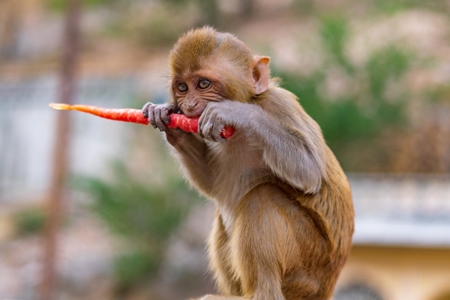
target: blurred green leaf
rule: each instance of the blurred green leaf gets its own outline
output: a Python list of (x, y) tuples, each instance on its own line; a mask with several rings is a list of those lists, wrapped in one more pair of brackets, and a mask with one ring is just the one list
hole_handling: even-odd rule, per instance
[[(405, 108), (409, 93), (402, 81), (410, 68), (413, 57), (410, 53), (394, 46), (390, 45), (372, 53), (362, 66), (353, 65), (346, 58), (344, 54), (347, 31), (345, 20), (339, 17), (323, 19), (321, 35), (326, 49), (324, 65), (309, 75), (304, 76), (278, 71), (283, 81), (283, 86), (298, 96), (300, 103), (308, 114), (319, 123), (324, 134), (325, 139), (345, 168), (352, 171), (360, 171), (365, 169), (354, 169), (351, 161), (352, 157), (349, 152), (353, 151), (356, 156), (362, 151), (368, 152), (373, 151), (373, 157), (381, 157), (385, 156), (375, 145), (379, 136), (388, 128), (404, 125), (406, 121)], [(330, 68), (347, 70), (346, 77), (348, 89), (337, 96), (323, 91), (326, 87), (328, 72)], [(367, 149), (357, 149), (351, 148), (357, 140), (359, 147), (367, 147)], [(396, 88), (396, 93), (390, 93), (391, 86)]]
[(46, 216), (44, 210), (40, 208), (36, 207), (25, 208), (20, 210), (14, 214), (14, 226), (17, 234), (22, 235), (27, 235), (38, 234), (42, 232), (44, 228), (46, 220)]
[(120, 289), (125, 290), (131, 286), (141, 282), (146, 279), (155, 276), (155, 272), (159, 267), (162, 261), (157, 259), (157, 256), (150, 256), (148, 252), (138, 251), (123, 254), (117, 257), (114, 262), (114, 270), (119, 290)]
[[(83, 3), (85, 7), (91, 8), (109, 5), (119, 2), (121, 0), (83, 0)], [(68, 1), (66, 0), (49, 0), (47, 3), (48, 7), (53, 10), (58, 12), (65, 11), (67, 7)]]
[(80, 189), (90, 194), (94, 199), (91, 208), (108, 226), (110, 230), (128, 242), (128, 252), (122, 256), (118, 257), (115, 265), (118, 282), (124, 287), (139, 283), (141, 279), (156, 273), (164, 256), (164, 252), (167, 247), (167, 242), (174, 232), (178, 229), (189, 213), (192, 201), (198, 198), (195, 192), (190, 191), (182, 179), (169, 179), (165, 185), (147, 185), (136, 179), (122, 162), (117, 162), (112, 169), (113, 178), (108, 181), (97, 178), (78, 177), (74, 183)]
[(347, 72), (352, 73), (353, 71), (353, 67), (348, 60), (346, 56), (345, 51), (347, 41), (349, 33), (349, 28), (347, 19), (341, 15), (337, 14), (333, 15), (328, 15), (321, 18), (320, 23), (320, 36), (325, 49), (327, 57), (330, 61), (335, 62), (344, 68)]
[(412, 57), (404, 51), (400, 50), (400, 48), (392, 46), (388, 46), (372, 54), (366, 64), (365, 69), (368, 73), (371, 97), (372, 95), (375, 100), (377, 99), (382, 100), (388, 82), (393, 79), (397, 79), (402, 76), (408, 71)]

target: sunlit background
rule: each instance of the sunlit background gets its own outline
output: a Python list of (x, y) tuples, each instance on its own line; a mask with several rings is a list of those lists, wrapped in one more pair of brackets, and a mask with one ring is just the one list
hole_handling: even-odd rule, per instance
[[(75, 102), (107, 107), (141, 107), (147, 101), (163, 103), (168, 99), (168, 78), (167, 57), (171, 46), (184, 31), (207, 24), (235, 34), (259, 54), (271, 56), (271, 73), (282, 79), (282, 85), (297, 95), (302, 106), (320, 125), (327, 141), (348, 175), (352, 185), (356, 212), (356, 227), (353, 250), (336, 288), (335, 300), (450, 300), (450, 1), (446, 0), (231, 0), (80, 0), (80, 47), (74, 57)], [(0, 299), (43, 299), (43, 285), (50, 289), (54, 299), (184, 299), (214, 292), (214, 286), (207, 270), (205, 243), (215, 208), (186, 185), (159, 132), (150, 127), (109, 121), (74, 112), (64, 113), (71, 125), (66, 137), (68, 164), (58, 226), (53, 283), (49, 283), (44, 267), (48, 241), (45, 225), (52, 213), (51, 190), (55, 183), (53, 175), (59, 164), (56, 145), (65, 139), (57, 133), (59, 113), (50, 109), (47, 103), (60, 101), (65, 43), (71, 39), (63, 31), (70, 11), (66, 0), (0, 0)]]

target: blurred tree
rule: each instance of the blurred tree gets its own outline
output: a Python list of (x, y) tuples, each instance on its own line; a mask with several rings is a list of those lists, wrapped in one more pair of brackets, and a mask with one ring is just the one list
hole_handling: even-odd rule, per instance
[[(324, 51), (324, 59), (322, 65), (309, 75), (305, 76), (279, 72), (284, 82), (283, 86), (297, 95), (302, 106), (319, 124), (329, 145), (334, 151), (346, 170), (350, 171), (366, 171), (374, 166), (387, 168), (386, 153), (377, 143), (377, 139), (385, 129), (395, 127), (404, 126), (407, 120), (405, 110), (409, 93), (407, 87), (401, 84), (410, 67), (413, 56), (401, 48), (391, 45), (372, 52), (365, 63), (360, 66), (349, 60), (346, 53), (349, 34), (349, 27), (346, 19), (339, 15), (323, 16), (319, 31)], [(343, 87), (337, 92), (330, 88), (337, 79)]]
[(29, 235), (42, 233), (46, 220), (46, 215), (43, 209), (39, 207), (31, 207), (22, 209), (15, 213), (14, 216), (15, 230), (18, 235)]
[[(65, 190), (65, 186), (69, 164), (70, 130), (70, 116), (59, 113), (55, 124), (54, 143), (54, 148), (52, 166), (52, 171), (47, 202), (44, 234), (43, 239), (42, 277), (40, 287), (39, 299), (46, 300), (50, 300), (54, 298), (55, 291), (58, 284), (57, 267), (58, 261), (57, 257), (58, 249), (58, 234), (64, 214)], [(77, 74), (77, 65), (80, 51), (81, 29), (81, 18), (83, 9), (82, 0), (68, 0), (67, 5), (66, 16), (64, 22), (63, 30), (62, 53), (60, 65), (58, 101), (62, 103), (72, 104), (75, 98)]]
[(353, 72), (353, 67), (347, 58), (345, 54), (345, 48), (348, 41), (349, 31), (349, 27), (347, 21), (345, 17), (339, 14), (335, 14), (333, 15), (329, 15), (322, 17), (319, 31), (320, 37), (321, 35), (323, 45), (326, 51), (326, 59), (328, 59), (330, 64), (335, 63), (346, 70), (349, 74)]
[(449, 9), (448, 3), (444, 0), (425, 1), (417, 0), (398, 0), (394, 1), (388, 0), (371, 0), (375, 8), (383, 13), (393, 14), (407, 10), (413, 9), (417, 9), (421, 8), (438, 11), (444, 11)]
[[(108, 5), (118, 2), (122, 0), (83, 0), (83, 5), (87, 8), (91, 8)], [(66, 10), (67, 8), (68, 1), (66, 0), (50, 0), (46, 2), (49, 8), (55, 11), (59, 11), (61, 12)]]
[(188, 4), (190, 0), (166, 0), (161, 2), (165, 3), (178, 6), (184, 6)]
[(0, 60), (5, 59), (9, 59), (16, 58), (20, 52), (18, 48), (18, 42), (20, 38), (20, 31), (19, 31), (21, 19), (20, 6), (13, 0), (7, 1), (0, 1)]
[(255, 11), (255, 1), (253, 0), (244, 0), (240, 1), (240, 10), (241, 14), (244, 19), (247, 19), (253, 16)]
[(220, 22), (221, 16), (217, 1), (218, 0), (196, 0), (198, 7), (200, 11), (201, 21), (202, 24), (198, 24), (201, 25), (207, 25), (216, 26), (221, 23)]
[(76, 186), (92, 195), (94, 199), (92, 210), (107, 224), (111, 231), (121, 237), (127, 247), (125, 252), (117, 257), (114, 265), (114, 269), (118, 291), (122, 294), (154, 277), (158, 272), (164, 260), (164, 255), (167, 248), (169, 239), (183, 222), (189, 213), (193, 201), (199, 197), (192, 191), (188, 189), (182, 179), (167, 179), (167, 185), (150, 185), (135, 179), (132, 173), (123, 163), (117, 162), (112, 169), (113, 178), (109, 181), (105, 181), (98, 178), (91, 178), (81, 177), (76, 180)]

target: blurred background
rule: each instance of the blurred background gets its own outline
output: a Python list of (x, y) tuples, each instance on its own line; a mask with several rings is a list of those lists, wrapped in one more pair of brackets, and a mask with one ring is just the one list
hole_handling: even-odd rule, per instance
[(168, 77), (167, 58), (171, 46), (182, 33), (192, 28), (208, 24), (220, 30), (233, 32), (259, 54), (271, 56), (272, 75), (282, 78), (282, 86), (296, 94), (304, 108), (321, 126), (327, 141), (348, 175), (353, 189), (356, 214), (356, 227), (353, 250), (336, 288), (335, 300), (450, 300), (450, 1), (390, 0), (144, 0), (0, 0), (0, 299), (185, 299), (215, 291), (207, 269), (205, 241), (212, 221), (214, 207), (186, 185), (159, 132), (145, 126), (107, 121), (84, 114), (55, 112), (48, 107), (49, 102), (69, 101), (107, 107), (141, 107), (146, 101), (165, 102), (168, 98)]

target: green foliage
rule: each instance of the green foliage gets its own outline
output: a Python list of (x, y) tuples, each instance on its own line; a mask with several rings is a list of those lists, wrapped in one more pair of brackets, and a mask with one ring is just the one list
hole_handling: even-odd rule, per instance
[(152, 47), (164, 45), (171, 45), (177, 40), (179, 31), (178, 26), (175, 22), (171, 22), (169, 16), (162, 13), (158, 16), (155, 16), (142, 23), (136, 28), (135, 27), (135, 32), (130, 32), (130, 34), (135, 35), (136, 40), (143, 46)]
[(393, 46), (389, 46), (374, 53), (367, 62), (365, 68), (369, 77), (370, 91), (370, 95), (383, 101), (383, 94), (390, 80), (394, 80), (404, 75), (409, 70), (411, 56), (406, 53), (405, 51)]
[(107, 224), (111, 231), (121, 237), (128, 244), (127, 253), (118, 257), (114, 265), (117, 282), (120, 288), (126, 289), (155, 275), (158, 271), (164, 256), (164, 252), (167, 246), (167, 241), (178, 228), (188, 214), (193, 199), (197, 198), (194, 192), (189, 190), (181, 179), (169, 179), (166, 186), (147, 185), (134, 178), (123, 164), (117, 163), (113, 169), (114, 178), (110, 181), (106, 181), (96, 178), (82, 178), (78, 180), (79, 187), (93, 196), (95, 200), (92, 205), (92, 210)]
[(162, 3), (178, 6), (184, 6), (188, 4), (190, 0), (163, 0), (160, 2), (164, 2)]
[(446, 105), (448, 108), (450, 105), (450, 83), (443, 83), (429, 88), (427, 92), (428, 96), (427, 98), (431, 100), (429, 101), (435, 104)]
[(202, 19), (201, 21), (202, 25), (214, 25), (212, 26), (218, 25), (220, 17), (221, 17), (218, 4), (216, 0), (197, 0), (196, 3), (202, 13), (201, 15)]
[(170, 7), (172, 11), (178, 11), (177, 14), (180, 13), (180, 17), (183, 17), (189, 4), (190, 4), (197, 8), (199, 15), (199, 23), (194, 25), (204, 25), (202, 24), (217, 25), (218, 21), (221, 17), (221, 14), (219, 9), (219, 5), (217, 0), (162, 0), (161, 2), (165, 5)]
[(42, 232), (44, 228), (45, 224), (46, 218), (44, 210), (36, 207), (32, 207), (30, 208), (26, 208), (19, 211), (14, 215), (14, 225), (17, 235), (27, 235), (38, 234)]
[[(113, 4), (121, 0), (81, 0), (84, 6), (91, 8), (109, 5)], [(66, 10), (69, 1), (67, 0), (50, 0), (46, 3), (51, 10), (60, 12)]]
[(321, 21), (320, 31), (320, 35), (322, 39), (323, 45), (329, 58), (331, 62), (335, 62), (346, 69), (346, 71), (351, 72), (353, 68), (350, 63), (347, 59), (345, 53), (345, 49), (347, 38), (349, 34), (349, 30), (348, 25), (346, 20), (343, 16), (339, 15), (329, 15), (322, 18)]
[(136, 17), (135, 11), (131, 10), (125, 6), (116, 12), (121, 11), (109, 20), (109, 24), (105, 26), (104, 33), (117, 39), (126, 38), (135, 41), (139, 47), (153, 49), (157, 47), (166, 47), (172, 45), (177, 39), (180, 33), (190, 27), (190, 18), (182, 17), (185, 6), (183, 3), (176, 3), (168, 2), (154, 8), (150, 16), (144, 16)]
[[(349, 27), (345, 18), (336, 15), (322, 18), (321, 22), (320, 35), (325, 55), (322, 66), (307, 76), (281, 72), (280, 76), (284, 82), (283, 86), (297, 95), (302, 106), (320, 124), (328, 144), (332, 148), (343, 165), (347, 170), (360, 171), (355, 163), (351, 161), (352, 156), (348, 152), (365, 151), (373, 151), (374, 156), (383, 156), (382, 152), (375, 153), (374, 147), (377, 137), (387, 128), (394, 126), (400, 126), (406, 122), (405, 107), (408, 96), (407, 87), (403, 85), (402, 81), (410, 68), (413, 56), (403, 49), (397, 46), (391, 45), (373, 51), (364, 64), (358, 65), (352, 62), (346, 54), (346, 48), (348, 43)], [(338, 94), (333, 94), (326, 91), (330, 70), (338, 70), (339, 77), (345, 80), (345, 89)], [(352, 148), (358, 140), (359, 149)], [(361, 150), (361, 144), (367, 148)]]
[(392, 13), (404, 10), (412, 7), (416, 7), (422, 3), (424, 1), (418, 0), (397, 0), (393, 1), (387, 0), (375, 0), (373, 1), (377, 8), (383, 12), (388, 13)]
[(383, 13), (393, 14), (399, 12), (411, 9), (415, 9), (422, 8), (439, 11), (448, 10), (448, 6), (446, 1), (440, 0), (427, 1), (417, 0), (394, 0), (396, 1), (388, 0), (372, 0), (372, 2), (376, 9), (377, 9)]
[(124, 290), (135, 285), (144, 281), (149, 278), (153, 277), (155, 272), (160, 267), (161, 260), (158, 260), (158, 256), (153, 255), (149, 255), (149, 253), (143, 250), (134, 250), (136, 251), (123, 254), (117, 257), (116, 258), (113, 266), (114, 270), (114, 274), (116, 278), (119, 289)]

